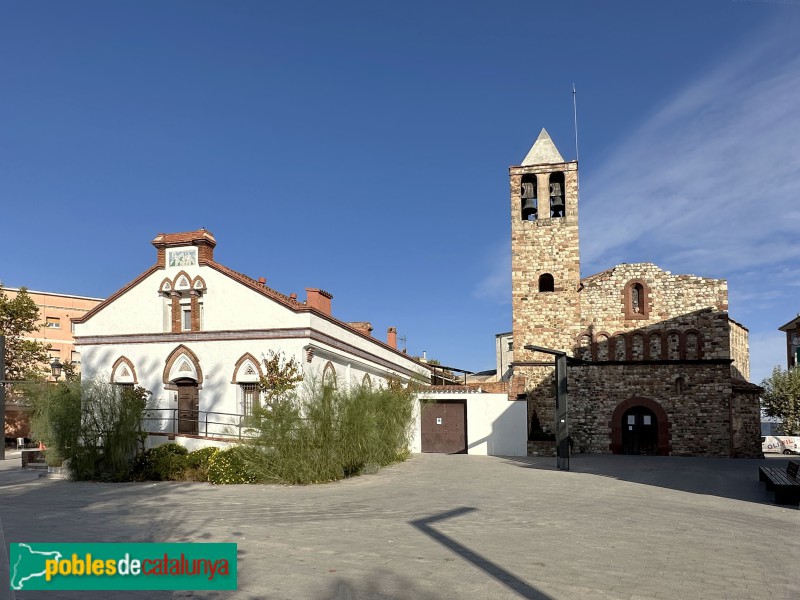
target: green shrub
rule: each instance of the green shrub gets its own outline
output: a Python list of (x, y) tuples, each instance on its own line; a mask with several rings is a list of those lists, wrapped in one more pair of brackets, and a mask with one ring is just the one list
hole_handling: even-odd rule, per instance
[(256, 415), (248, 423), (255, 436), (252, 441), (253, 452), (243, 454), (244, 459), (250, 462), (249, 467), (259, 480), (281, 483), (300, 484), (327, 482), (375, 471), (380, 467), (408, 458), (407, 447), (415, 400), (414, 391), (395, 385), (384, 388), (355, 387), (349, 390), (339, 392), (328, 386), (311, 386), (301, 398), (285, 397), (271, 406), (271, 410), (256, 410)]
[(232, 447), (212, 453), (208, 461), (208, 482), (215, 484), (234, 484), (255, 483), (259, 481), (257, 473), (252, 470), (250, 465), (254, 464), (253, 455), (254, 449), (241, 446), (232, 446)]
[(138, 480), (177, 480), (181, 478), (188, 465), (188, 450), (184, 447), (174, 443), (168, 443), (147, 450), (137, 455), (133, 465), (133, 477)]
[(186, 457), (186, 469), (183, 474), (183, 479), (187, 481), (199, 481), (206, 482), (210, 480), (208, 475), (210, 463), (214, 456), (219, 452), (219, 448), (215, 447), (206, 447), (190, 452)]

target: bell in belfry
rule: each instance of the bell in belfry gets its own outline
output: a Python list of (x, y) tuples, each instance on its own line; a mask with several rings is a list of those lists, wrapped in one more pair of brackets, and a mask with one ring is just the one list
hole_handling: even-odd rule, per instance
[(565, 209), (561, 184), (556, 182), (550, 184), (551, 217), (564, 217), (564, 209)]
[(538, 210), (537, 207), (536, 192), (534, 184), (531, 182), (522, 182), (521, 187), (522, 210), (521, 214), (522, 220), (536, 220)]

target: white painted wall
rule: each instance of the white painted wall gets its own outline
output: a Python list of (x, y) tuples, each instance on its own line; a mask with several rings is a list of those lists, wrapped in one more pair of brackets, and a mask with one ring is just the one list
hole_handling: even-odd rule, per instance
[[(367, 373), (373, 385), (383, 385), (391, 375), (407, 382), (409, 369), (427, 377), (428, 370), (411, 359), (358, 334), (345, 326), (308, 311), (297, 312), (209, 266), (192, 265), (158, 269), (82, 323), (75, 324), (76, 348), (81, 353), (83, 377), (110, 381), (113, 364), (122, 356), (130, 360), (136, 372), (136, 383), (153, 393), (151, 403), (158, 409), (177, 410), (177, 392), (165, 389), (163, 374), (166, 362), (175, 349), (183, 344), (197, 356), (203, 379), (199, 394), (199, 411), (238, 414), (242, 412), (240, 386), (232, 380), (236, 362), (248, 352), (258, 360), (272, 351), (297, 360), (307, 380), (321, 377), (325, 365), (329, 361), (334, 365), (340, 385), (346, 388), (363, 381)], [(173, 280), (183, 270), (190, 281), (200, 275), (207, 286), (200, 298), (203, 307), (201, 333), (250, 331), (265, 331), (265, 339), (275, 329), (313, 330), (330, 336), (330, 340), (312, 339), (306, 336), (271, 339), (225, 340), (192, 340), (198, 336), (190, 332), (171, 333), (168, 305), (171, 301), (158, 293), (165, 279)], [(121, 343), (86, 343), (86, 341), (131, 334), (153, 334), (145, 344), (127, 338)], [(220, 433), (224, 425), (209, 426), (209, 434)], [(309, 347), (314, 350), (311, 362), (307, 361)], [(159, 341), (167, 336), (174, 341)]]
[(507, 394), (463, 393), (450, 392), (444, 393), (421, 392), (419, 396), (411, 435), (410, 446), (411, 453), (421, 453), (421, 418), (420, 408), (422, 401), (451, 400), (466, 400), (467, 412), (467, 442), (468, 454), (502, 456), (527, 456), (527, 401), (509, 401)]

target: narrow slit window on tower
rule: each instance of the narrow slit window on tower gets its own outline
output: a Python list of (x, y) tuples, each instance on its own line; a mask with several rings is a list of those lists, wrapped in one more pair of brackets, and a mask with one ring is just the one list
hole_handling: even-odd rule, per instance
[(539, 276), (539, 292), (554, 292), (554, 276), (548, 273), (545, 273)]
[(537, 183), (536, 175), (529, 174), (522, 177), (520, 194), (521, 200), (521, 216), (522, 220), (537, 220), (538, 216)]
[(551, 217), (555, 218), (566, 216), (564, 192), (565, 188), (565, 181), (563, 172), (555, 172), (550, 175), (549, 185), (550, 193), (550, 209)]

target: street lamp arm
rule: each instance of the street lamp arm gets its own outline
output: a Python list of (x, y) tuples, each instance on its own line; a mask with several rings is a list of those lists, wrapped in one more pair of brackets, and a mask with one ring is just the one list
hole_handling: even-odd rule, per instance
[(556, 356), (566, 356), (566, 352), (551, 349), (529, 344), (524, 346), (524, 349), (529, 350), (535, 351)]

